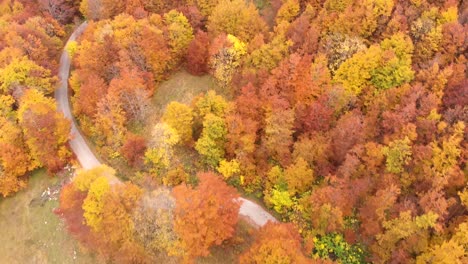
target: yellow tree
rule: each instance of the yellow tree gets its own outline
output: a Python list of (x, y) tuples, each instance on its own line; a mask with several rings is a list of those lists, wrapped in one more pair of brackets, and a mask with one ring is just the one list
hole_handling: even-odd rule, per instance
[(173, 63), (175, 64), (184, 57), (187, 51), (188, 46), (194, 37), (192, 28), (187, 18), (181, 13), (175, 10), (172, 10), (164, 15), (164, 21), (167, 27), (169, 39), (169, 44), (171, 49), (172, 57), (174, 61)]
[(380, 45), (374, 45), (367, 49), (356, 53), (349, 59), (342, 63), (336, 72), (334, 82), (341, 83), (348, 92), (355, 95), (359, 95), (363, 89), (371, 85), (379, 90), (383, 90), (402, 85), (412, 80), (414, 76), (414, 72), (411, 67), (411, 57), (413, 50), (413, 45), (410, 39), (401, 33), (398, 33), (391, 37), (382, 41)]
[(300, 157), (296, 159), (295, 163), (291, 165), (285, 170), (284, 175), (286, 182), (287, 182), (289, 191), (293, 195), (297, 193), (301, 194), (306, 191), (310, 189), (315, 179), (313, 170), (309, 167), (308, 163), (302, 158)]
[(231, 83), (232, 77), (235, 71), (241, 64), (241, 60), (247, 52), (246, 46), (244, 42), (240, 41), (236, 36), (230, 34), (226, 36), (221, 34), (217, 39), (215, 39), (210, 49), (210, 59), (209, 63), (214, 76), (222, 87), (225, 88)]
[(209, 18), (208, 25), (208, 30), (214, 37), (222, 33), (230, 34), (236, 36), (245, 42), (249, 42), (256, 34), (266, 32), (266, 24), (259, 15), (258, 11), (253, 3), (242, 0), (221, 0), (215, 8)]
[(45, 94), (51, 94), (54, 90), (54, 85), (56, 81), (56, 78), (52, 77), (50, 71), (38, 65), (26, 57), (12, 59), (14, 60), (4, 68), (0, 70), (0, 92), (7, 93), (17, 88), (23, 87), (28, 88), (35, 89)]
[(70, 121), (65, 118), (62, 113), (57, 112), (56, 105), (53, 99), (47, 98), (37, 90), (28, 90), (21, 99), (18, 114), (19, 124), (21, 125), (26, 142), (31, 152), (32, 158), (38, 161), (41, 165), (46, 167), (49, 172), (55, 172), (63, 168), (71, 154), (67, 147), (71, 126)]
[(192, 139), (192, 135), (193, 115), (192, 108), (184, 104), (177, 102), (173, 101), (167, 106), (164, 114), (162, 118), (163, 122), (164, 122), (174, 129), (179, 136), (183, 143), (189, 143)]
[(147, 151), (145, 153), (145, 163), (153, 174), (158, 175), (165, 170), (170, 167), (173, 156), (173, 147), (180, 142), (180, 137), (174, 129), (165, 123), (159, 123), (154, 126), (152, 133), (152, 137), (149, 142)]
[(211, 114), (220, 117), (224, 117), (228, 109), (228, 102), (221, 96), (216, 94), (215, 90), (210, 90), (203, 96), (197, 99), (195, 103), (195, 109), (196, 113), (200, 118), (204, 119), (206, 115)]
[(110, 186), (109, 182), (107, 178), (103, 176), (99, 176), (90, 184), (87, 196), (83, 203), (82, 207), (84, 211), (83, 215), (87, 225), (94, 231), (99, 231), (101, 227), (102, 217), (103, 211), (105, 206), (104, 202), (104, 198), (106, 194), (110, 191)]

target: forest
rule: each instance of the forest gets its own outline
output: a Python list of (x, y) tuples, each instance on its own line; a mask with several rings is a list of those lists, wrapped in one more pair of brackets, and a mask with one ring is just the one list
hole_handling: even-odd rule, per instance
[[(468, 33), (468, 1), (454, 0), (0, 0), (0, 195), (0, 204), (28, 189), (30, 176), (41, 170), (63, 182), (54, 213), (69, 234), (98, 263), (239, 263), (243, 264), (334, 263), (468, 263), (468, 81), (467, 77)], [(82, 136), (99, 166), (86, 166), (76, 147), (77, 133)], [(73, 119), (66, 116), (56, 100), (59, 87), (67, 86)], [(73, 171), (69, 179), (62, 175), (71, 166)], [(66, 65), (61, 53), (71, 58), (71, 65)], [(259, 215), (275, 220), (262, 223)], [(251, 203), (260, 208), (246, 212)]]

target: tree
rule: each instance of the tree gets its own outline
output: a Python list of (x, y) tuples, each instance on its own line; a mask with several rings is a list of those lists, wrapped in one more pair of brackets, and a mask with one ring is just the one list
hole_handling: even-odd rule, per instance
[(168, 104), (162, 118), (163, 121), (175, 130), (178, 135), (183, 143), (188, 143), (192, 141), (192, 137), (193, 115), (192, 108), (184, 104), (174, 101)]
[(262, 44), (261, 46), (253, 51), (247, 56), (246, 61), (248, 65), (257, 69), (264, 69), (271, 70), (275, 68), (289, 53), (289, 49), (292, 45), (291, 41), (286, 39), (284, 35), (280, 34), (280, 35), (274, 37), (270, 42)]
[(150, 193), (144, 194), (140, 202), (136, 207), (132, 215), (132, 219), (134, 224), (135, 239), (142, 244), (148, 254), (153, 256), (157, 259), (163, 259), (168, 258), (168, 255), (178, 254), (177, 249), (175, 244), (179, 238), (174, 229), (174, 222), (173, 220), (176, 203), (169, 190), (163, 188), (159, 188)]
[(242, 0), (221, 0), (216, 6), (209, 17), (207, 26), (209, 33), (213, 36), (217, 36), (221, 33), (224, 33), (233, 35), (245, 42), (249, 42), (256, 34), (265, 32), (266, 25), (260, 16), (254, 4), (250, 2), (248, 3)]
[(375, 256), (379, 256), (381, 261), (387, 261), (390, 257), (391, 253), (395, 248), (399, 241), (407, 238), (416, 233), (423, 232), (428, 229), (434, 227), (438, 216), (432, 212), (418, 216), (414, 217), (413, 218), (410, 211), (403, 211), (405, 212), (400, 212), (399, 217), (383, 222), (383, 226), (386, 230), (384, 233), (376, 235), (378, 247), (374, 249), (376, 252)]
[[(103, 194), (101, 202), (103, 206), (99, 212), (99, 229), (92, 229), (98, 238), (99, 251), (109, 260), (115, 260), (116, 263), (141, 263), (146, 262), (146, 254), (140, 244), (135, 239), (134, 235), (135, 231), (132, 216), (134, 209), (140, 201), (143, 191), (134, 184), (128, 182), (123, 184), (113, 185), (111, 190)], [(87, 212), (86, 208), (88, 197), (93, 194), (93, 190), (94, 184), (101, 178), (98, 178), (91, 186), (83, 206), (85, 210), (84, 216), (88, 224)]]
[(188, 47), (186, 59), (187, 61), (187, 69), (191, 74), (196, 75), (202, 75), (208, 72), (208, 64), (209, 52), (208, 54), (209, 41), (208, 34), (200, 30), (196, 34), (194, 38), (190, 43)]
[(23, 176), (28, 170), (28, 166), (30, 163), (30, 158), (24, 150), (13, 145), (12, 144), (0, 143), (0, 148), (2, 149), (2, 153), (0, 155), (0, 194), (4, 197), (9, 195), (18, 191), (26, 186), (26, 182), (19, 177)]
[(283, 214), (287, 213), (293, 207), (294, 203), (294, 202), (289, 191), (285, 190), (284, 190), (279, 186), (275, 186), (271, 191), (266, 193), (264, 199), (267, 204), (271, 204), (271, 205), (276, 212)]
[(220, 1), (221, 0), (195, 0), (201, 12), (205, 17), (209, 17), (213, 11), (213, 10)]
[(127, 161), (131, 166), (137, 166), (137, 165), (142, 163), (144, 154), (146, 150), (147, 147), (146, 138), (130, 133), (127, 136), (127, 138), (120, 151)]
[(155, 27), (144, 27), (141, 31), (141, 36), (145, 37), (138, 38), (136, 41), (141, 50), (145, 63), (145, 69), (149, 69), (149, 70), (154, 76), (155, 81), (162, 81), (165, 75), (167, 70), (171, 69), (170, 61), (172, 60), (170, 48), (161, 30)]
[(145, 163), (150, 167), (150, 171), (158, 175), (165, 170), (170, 167), (173, 156), (173, 147), (180, 142), (180, 138), (176, 131), (171, 127), (165, 123), (159, 123), (154, 126), (152, 133), (152, 137), (149, 142), (147, 151), (145, 153)]
[(203, 131), (201, 136), (195, 144), (195, 148), (199, 154), (203, 156), (205, 163), (215, 168), (218, 164), (224, 157), (225, 153), (224, 146), (226, 140), (226, 136), (227, 132), (225, 120), (223, 118), (216, 116), (212, 114), (207, 114), (203, 123)]
[(300, 157), (296, 159), (295, 163), (291, 165), (285, 170), (284, 175), (286, 181), (288, 185), (288, 189), (291, 194), (301, 194), (309, 190), (313, 183), (315, 177), (313, 171), (308, 164), (303, 158)]
[(324, 259), (330, 259), (337, 260), (344, 263), (365, 263), (365, 252), (357, 245), (351, 245), (345, 241), (341, 234), (334, 233), (330, 233), (326, 235), (318, 238), (316, 236), (313, 240), (315, 245), (314, 252), (314, 257), (318, 257)]
[(343, 84), (343, 86), (350, 94), (359, 95), (366, 86), (373, 85), (379, 90), (385, 90), (411, 81), (414, 77), (414, 73), (411, 67), (411, 55), (413, 51), (413, 46), (411, 40), (406, 36), (400, 33), (388, 39), (383, 40), (380, 45), (374, 45), (367, 49), (356, 53), (349, 59), (342, 63), (338, 69), (334, 78), (335, 82)]
[(80, 1), (74, 0), (40, 0), (39, 3), (44, 10), (48, 12), (51, 16), (63, 24), (66, 24), (70, 22), (78, 11), (78, 2)]
[(235, 71), (240, 65), (242, 57), (247, 53), (246, 47), (245, 43), (241, 41), (233, 35), (219, 35), (213, 42), (210, 48), (210, 59), (209, 64), (214, 76), (218, 82), (223, 88), (227, 88), (231, 83), (233, 75)]
[(282, 109), (278, 107), (271, 107), (273, 108), (266, 113), (265, 123), (266, 123), (264, 139), (262, 141), (268, 150), (271, 157), (280, 162), (283, 166), (287, 166), (291, 161), (291, 149), (293, 142), (292, 134), (293, 134), (294, 117), (294, 113), (292, 109)]
[(230, 238), (234, 235), (235, 229), (238, 219), (238, 213), (240, 206), (239, 196), (234, 188), (229, 186), (218, 176), (212, 173), (202, 173), (198, 175), (200, 180), (199, 185), (195, 188), (184, 185), (180, 185), (173, 189), (173, 194), (176, 200), (176, 205), (174, 219), (174, 228), (180, 238), (179, 244), (184, 250), (185, 254), (184, 258), (188, 259), (200, 256), (208, 256), (211, 245), (219, 245), (225, 240)]
[(83, 202), (82, 209), (83, 207), (83, 216), (87, 225), (95, 232), (99, 231), (102, 226), (103, 211), (105, 207), (104, 198), (106, 194), (110, 191), (110, 186), (109, 182), (107, 178), (103, 176), (99, 176), (90, 184), (86, 198)]
[(73, 181), (74, 186), (81, 192), (88, 192), (92, 184), (97, 178), (102, 177), (106, 178), (110, 182), (114, 181), (115, 175), (115, 170), (105, 165), (102, 165), (88, 170), (82, 169), (77, 171), (75, 177)]
[(26, 143), (30, 149), (32, 158), (38, 161), (41, 165), (46, 167), (50, 173), (56, 172), (63, 168), (71, 155), (67, 147), (71, 126), (70, 121), (65, 118), (62, 113), (57, 112), (56, 105), (52, 99), (46, 97), (36, 90), (28, 90), (21, 99), (20, 106), (18, 110), (18, 115), (19, 123), (22, 127)]
[(14, 90), (28, 88), (35, 89), (45, 94), (51, 94), (54, 90), (54, 85), (56, 81), (56, 78), (52, 77), (50, 71), (38, 65), (26, 57), (16, 58), (8, 65), (4, 68), (0, 70), (0, 91), (3, 93), (8, 93)]
[(54, 212), (56, 214), (65, 221), (66, 229), (71, 233), (73, 237), (77, 239), (81, 242), (89, 245), (92, 240), (91, 230), (86, 224), (83, 215), (84, 212), (82, 206), (85, 199), (87, 195), (87, 192), (81, 191), (76, 187), (74, 183), (69, 183), (63, 187), (60, 193), (59, 206)]
[(307, 259), (304, 255), (301, 248), (301, 238), (295, 227), (289, 223), (273, 223), (269, 222), (261, 228), (255, 238), (253, 245), (243, 253), (240, 258), (240, 264), (281, 263), (289, 264), (295, 263), (312, 263), (312, 261)]
[(359, 112), (348, 112), (339, 119), (337, 123), (335, 128), (331, 131), (331, 135), (332, 139), (331, 145), (333, 156), (332, 158), (339, 163), (343, 162), (345, 158), (347, 152), (356, 144), (363, 140), (362, 134), (363, 122), (363, 115)]
[(118, 97), (113, 94), (108, 94), (100, 100), (97, 106), (98, 108), (94, 121), (93, 135), (96, 139), (96, 145), (107, 148), (106, 154), (110, 156), (114, 155), (121, 146), (123, 142), (126, 131), (127, 130), (125, 126), (127, 119), (121, 103)]
[(276, 23), (278, 26), (282, 22), (284, 21), (289, 23), (293, 21), (295, 17), (299, 14), (300, 8), (300, 6), (298, 0), (288, 0), (284, 2), (283, 3), (276, 16)]
[(198, 98), (195, 103), (195, 109), (197, 114), (200, 118), (205, 119), (208, 114), (212, 114), (218, 117), (223, 118), (228, 109), (228, 103), (221, 95), (217, 95), (214, 90), (210, 90), (203, 96)]
[(409, 138), (405, 137), (404, 139), (400, 140), (396, 140), (391, 142), (388, 147), (385, 147), (381, 150), (386, 157), (386, 167), (388, 172), (394, 173), (398, 174), (403, 172), (404, 170), (403, 166), (407, 165), (411, 159), (412, 152), (410, 147), (411, 142)]
[[(79, 116), (84, 115), (90, 118), (94, 118), (97, 113), (97, 106), (99, 101), (103, 95), (107, 94), (107, 86), (102, 78), (92, 72), (88, 74), (84, 71), (78, 70), (73, 72), (70, 80), (71, 86), (75, 93), (74, 94), (73, 99), (74, 113)], [(78, 82), (78, 86), (72, 84), (76, 81)], [(83, 80), (82, 82), (79, 80)]]
[(185, 57), (188, 45), (189, 45), (193, 38), (193, 30), (189, 22), (185, 16), (181, 13), (175, 10), (172, 10), (164, 15), (164, 21), (167, 27), (168, 32), (169, 44), (171, 49), (172, 57), (172, 61), (171, 63), (176, 65), (178, 61)]
[(224, 176), (225, 179), (228, 179), (234, 175), (240, 172), (240, 164), (235, 160), (228, 161), (226, 160), (221, 160), (217, 169), (217, 170), (220, 174)]
[(152, 85), (148, 85), (137, 70), (124, 68), (122, 69), (118, 78), (113, 78), (109, 85), (108, 94), (119, 98), (122, 108), (125, 112), (128, 120), (134, 120), (141, 123), (146, 117), (149, 111), (150, 100), (153, 90)]
[(0, 115), (0, 149), (3, 149), (0, 153), (0, 192), (4, 197), (18, 191), (22, 188), (26, 186), (26, 180), (23, 176), (29, 171), (36, 169), (40, 165), (37, 161), (32, 159), (29, 149), (24, 141), (24, 137), (21, 128), (14, 118), (13, 120), (4, 116)]

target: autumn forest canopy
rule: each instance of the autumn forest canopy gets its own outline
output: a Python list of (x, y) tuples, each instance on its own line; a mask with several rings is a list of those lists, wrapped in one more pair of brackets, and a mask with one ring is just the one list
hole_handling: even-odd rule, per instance
[[(13, 198), (17, 192), (27, 189), (29, 175), (42, 168), (51, 177), (62, 177), (64, 168), (71, 164), (77, 169), (61, 188), (58, 208), (54, 212), (64, 223), (69, 234), (104, 263), (468, 263), (468, 170), (467, 166), (468, 106), (467, 56), (468, 52), (468, 2), (452, 0), (65, 0), (0, 0), (0, 195)], [(87, 170), (83, 169), (69, 143), (77, 136), (71, 133), (72, 121), (63, 114), (54, 97), (62, 77), (68, 83), (72, 113), (81, 133), (103, 165)], [(278, 221), (259, 225), (255, 218), (264, 212), (245, 213), (241, 196), (266, 208)], [(64, 51), (71, 58), (70, 73), (62, 73), (60, 57)], [(83, 33), (75, 40), (66, 41), (85, 20)]]

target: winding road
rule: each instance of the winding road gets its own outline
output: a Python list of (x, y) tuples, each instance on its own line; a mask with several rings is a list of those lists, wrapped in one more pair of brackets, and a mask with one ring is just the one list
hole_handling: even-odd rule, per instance
[[(91, 169), (102, 164), (88, 146), (83, 136), (78, 129), (76, 121), (73, 116), (70, 105), (68, 91), (69, 93), (68, 82), (70, 71), (71, 59), (67, 51), (64, 49), (60, 60), (59, 73), (60, 85), (55, 92), (55, 98), (57, 102), (58, 108), (66, 117), (72, 121), (70, 147), (81, 165), (83, 169)], [(259, 205), (251, 201), (244, 198), (239, 198), (242, 202), (238, 215), (248, 218), (249, 222), (257, 226), (264, 226), (268, 221), (277, 222), (275, 218)], [(81, 35), (87, 26), (87, 22), (85, 22), (78, 27), (77, 27), (70, 37), (67, 43), (74, 41)], [(108, 180), (112, 183), (116, 183), (121, 181), (118, 178), (114, 177)]]

